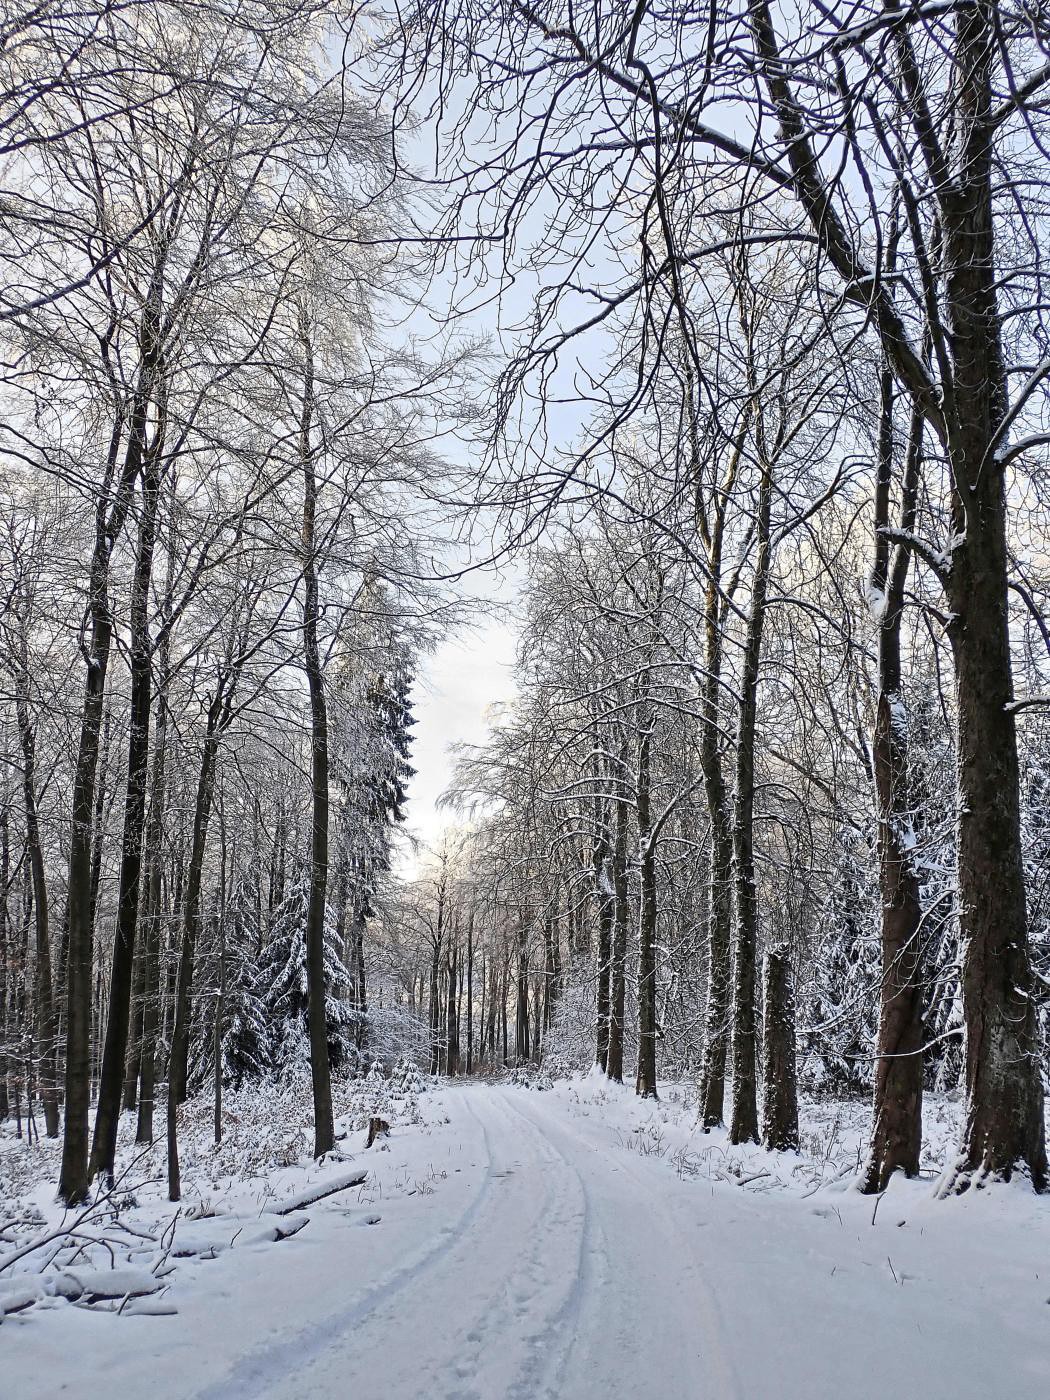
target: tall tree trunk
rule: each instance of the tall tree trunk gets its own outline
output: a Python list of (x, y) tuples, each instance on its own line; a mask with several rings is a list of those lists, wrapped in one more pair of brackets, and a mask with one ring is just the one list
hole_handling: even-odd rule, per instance
[(160, 485), (155, 453), (159, 440), (147, 457), (142, 474), (142, 503), (130, 608), (130, 656), (131, 688), (126, 791), (116, 930), (112, 956), (108, 1014), (92, 1148), (91, 1173), (112, 1181), (129, 1033), (133, 968), (140, 899), (143, 830), (145, 821), (152, 697), (152, 653), (148, 618)]
[(358, 1013), (357, 1043), (359, 1050), (364, 1043), (367, 1026), (368, 1002), (364, 950), (364, 938), (366, 923), (363, 911), (357, 911), (354, 922), (355, 974), (356, 979), (355, 1000)]
[[(141, 1145), (152, 1143), (156, 1085), (157, 1040), (161, 1024), (161, 951), (163, 840), (166, 806), (166, 775), (168, 732), (168, 698), (170, 650), (170, 629), (165, 627), (158, 649), (158, 677), (150, 802), (146, 828), (145, 914), (141, 954), (142, 968), (142, 1028), (138, 1066), (139, 1084), (136, 1142)], [(174, 554), (169, 556), (168, 596), (170, 600)]]
[(458, 1024), (456, 1000), (458, 959), (458, 927), (454, 927), (449, 939), (447, 955), (447, 976), (448, 980), (446, 1014), (447, 1041), (446, 1072), (451, 1078), (459, 1074), (459, 1051)]
[(8, 1080), (10, 1061), (8, 1050), (9, 1020), (9, 995), (13, 980), (11, 937), (12, 922), (9, 909), (10, 873), (10, 798), (5, 776), (0, 813), (0, 1123), (6, 1120), (10, 1112), (10, 1096)]
[(502, 1046), (502, 1063), (505, 1068), (509, 1061), (509, 1042), (508, 1013), (507, 1009), (509, 996), (510, 964), (509, 948), (505, 953), (500, 986), (500, 1023)]
[(144, 1145), (153, 1142), (153, 1120), (156, 1090), (156, 1061), (160, 1016), (160, 926), (162, 918), (160, 860), (150, 862), (146, 884), (141, 955), (143, 964), (142, 1025), (138, 1065), (136, 1144)]
[(36, 970), (35, 985), (36, 1033), (39, 1074), (47, 1137), (57, 1138), (59, 1131), (59, 1116), (57, 1066), (57, 1033), (51, 969), (48, 895), (36, 799), (36, 743), (28, 708), (29, 694), (28, 656), (24, 637), (15, 686), (15, 710), (23, 757), (23, 791), (26, 826), (26, 845), (34, 894), (34, 915)]
[(16, 1068), (15, 1076), (16, 1124), (17, 1138), (22, 1139), (22, 1093), (26, 1095), (26, 1135), (32, 1143), (32, 1095), (33, 1091), (30, 1025), (30, 1003), (31, 991), (28, 980), (29, 951), (34, 905), (32, 875), (28, 863), (23, 862), (22, 918), (20, 922), (16, 952), (16, 973), (12, 987), (11, 1021), (16, 1031), (16, 1046), (22, 1050), (20, 1055), (17, 1048), (14, 1057)]
[(440, 1070), (440, 1012), (439, 1001), (440, 943), (435, 939), (432, 944), (432, 954), (430, 972), (429, 997), (429, 1025), (431, 1046), (430, 1057), (430, 1075), (436, 1075)]
[(467, 1013), (466, 1032), (466, 1073), (468, 1077), (472, 1074), (474, 1065), (473, 1056), (473, 976), (474, 954), (474, 911), (472, 907), (468, 918), (466, 960), (466, 1009)]
[(304, 660), (310, 695), (312, 754), (311, 781), (312, 805), (311, 844), (311, 868), (306, 933), (308, 1019), (314, 1116), (314, 1157), (333, 1151), (335, 1136), (327, 1031), (324, 938), (328, 867), (329, 787), (328, 720), (322, 664), (318, 644), (319, 603), (316, 526), (317, 489), (311, 438), (314, 403), (313, 362), (308, 332), (301, 327), (305, 356), (305, 374), (302, 416), (300, 426), (300, 452), (304, 482), (304, 496), (302, 532), (304, 595), (303, 620)]
[[(92, 843), (90, 866), (90, 916), (93, 933), (96, 926), (101, 885), (101, 869), (108, 828), (107, 809), (112, 803), (107, 787), (111, 766), (112, 737), (111, 710), (107, 707), (104, 712), (93, 818)], [(68, 957), (68, 922), (66, 924), (65, 953)]]
[[(592, 872), (595, 908), (597, 921), (596, 1016), (596, 1062), (603, 1071), (607, 1071), (609, 1031), (610, 966), (613, 929), (612, 891), (609, 870), (609, 846), (607, 838), (605, 804), (596, 792), (594, 799), (594, 835), (592, 843)], [(600, 776), (597, 766), (593, 777), (597, 787)]]
[(721, 1124), (723, 1119), (731, 986), (732, 834), (721, 750), (720, 701), (721, 655), (719, 597), (715, 581), (717, 574), (712, 572), (705, 602), (705, 670), (700, 738), (700, 757), (710, 824), (710, 846), (707, 941), (708, 973), (703, 1062), (700, 1079), (700, 1118), (705, 1129)]
[(222, 1033), (225, 1010), (226, 984), (226, 920), (223, 912), (219, 919), (218, 939), (219, 943), (219, 973), (213, 1025), (213, 1135), (216, 1145), (222, 1141)]
[(515, 1026), (515, 1053), (516, 1063), (520, 1065), (527, 1063), (530, 1055), (529, 993), (529, 978), (527, 936), (527, 928), (523, 915), (519, 914), (517, 950), (516, 1003)]
[(640, 880), (638, 987), (639, 1025), (636, 1093), (643, 1097), (657, 1098), (656, 1053), (657, 1022), (656, 1013), (656, 976), (655, 951), (657, 923), (656, 834), (652, 828), (650, 759), (651, 739), (651, 717), (642, 718), (638, 749), (637, 804)]
[[(706, 581), (704, 595), (704, 656), (700, 691), (701, 709), (699, 755), (710, 826), (707, 941), (707, 989), (704, 1032), (704, 1049), (699, 1083), (700, 1117), (705, 1130), (723, 1122), (731, 985), (731, 941), (733, 837), (721, 747), (722, 742), (723, 584), (723, 556), (726, 513), (740, 466), (753, 409), (749, 401), (738, 426), (723, 479), (717, 483), (710, 499), (706, 501), (697, 450), (693, 447), (694, 513), (700, 538), (706, 549)], [(690, 419), (696, 410), (691, 396), (687, 406)]]
[[(923, 964), (920, 944), (922, 915), (918, 882), (912, 859), (907, 719), (901, 687), (901, 653), (900, 634), (910, 550), (902, 545), (892, 552), (888, 534), (894, 452), (892, 376), (888, 364), (883, 371), (879, 453), (875, 494), (872, 593), (879, 607), (877, 708), (872, 748), (878, 822), (879, 873), (882, 908), (881, 943), (882, 957), (880, 1013), (875, 1071), (872, 1135), (862, 1185), (869, 1194), (884, 1191), (896, 1169), (911, 1177), (918, 1175), (921, 1145), (923, 1078)], [(901, 488), (900, 528), (908, 535), (913, 531), (921, 451), (922, 417), (914, 412)]]
[(955, 374), (949, 424), (955, 542), (947, 585), (958, 704), (958, 872), (963, 1001), (966, 1026), (967, 1117), (955, 1186), (963, 1188), (984, 1174), (1007, 1177), (1021, 1165), (1039, 1190), (1048, 1184), (1038, 1025), (1029, 953), (1020, 820), (1020, 791), (1013, 700), (1007, 591), (1008, 564), (1003, 431), (1008, 401), (997, 303), (992, 201), (993, 147), (998, 122), (994, 112), (993, 75), (999, 50), (998, 15), (988, 0), (960, 7), (956, 22), (959, 144), (956, 187), (947, 197), (949, 218), (945, 222), (947, 286)]
[[(131, 1017), (122, 1093), (122, 1112), (136, 1112), (138, 1104), (138, 1089), (142, 1044), (144, 1009), (145, 966), (143, 954), (144, 938), (137, 935), (134, 963), (131, 1003)], [(144, 900), (140, 892), (140, 925), (143, 917)], [(143, 894), (145, 890), (145, 879), (144, 875)]]
[(754, 862), (754, 811), (757, 696), (771, 554), (770, 528), (772, 477), (770, 465), (763, 460), (756, 511), (756, 556), (752, 584), (751, 607), (745, 634), (737, 732), (733, 841), (735, 906), (735, 929), (733, 975), (733, 1078), (730, 1141), (735, 1144), (759, 1140), (757, 1102), (755, 978), (758, 934), (758, 906)]
[(165, 896), (163, 904), (168, 916), (157, 926), (164, 934), (160, 947), (163, 968), (159, 1009), (162, 1037), (167, 1053), (164, 1071), (166, 1076), (170, 1062), (176, 1002), (181, 933), (181, 922), (186, 884), (187, 861), (186, 836), (181, 812), (179, 812), (179, 830), (177, 843), (165, 870), (161, 871), (161, 888)]
[(616, 1082), (623, 1082), (623, 1068), (627, 935), (630, 915), (627, 870), (628, 803), (624, 784), (620, 782), (614, 807), (613, 826), (614, 835), (612, 857), (613, 909), (610, 961), (609, 1034), (606, 1070), (608, 1078)]
[(495, 1065), (496, 1053), (498, 997), (498, 968), (494, 957), (489, 964), (489, 991), (488, 1016), (485, 1035), (483, 1041), (482, 1056), (484, 1060), (486, 1042), (491, 1058), (491, 1064)]
[(355, 1016), (355, 1041), (359, 1032), (359, 1019), (357, 1015), (357, 991), (356, 940), (352, 929), (348, 932), (347, 925), (348, 901), (348, 883), (345, 859), (338, 861), (335, 885), (335, 940), (348, 971), (347, 1001)]
[(541, 1047), (551, 1026), (558, 989), (557, 943), (558, 933), (556, 909), (549, 909), (544, 917), (544, 967), (542, 985), (541, 1015), (538, 1021), (538, 1040)]
[(133, 414), (123, 465), (115, 491), (112, 486), (120, 440), (120, 428), (114, 431), (104, 483), (98, 494), (94, 543), (88, 578), (88, 609), (90, 628), (77, 754), (73, 777), (72, 812), (65, 915), (68, 943), (66, 966), (66, 1046), (64, 1135), (59, 1193), (66, 1206), (83, 1202), (88, 1196), (89, 1111), (91, 1084), (91, 1015), (93, 988), (93, 926), (98, 883), (92, 860), (97, 771), (107, 675), (113, 630), (109, 596), (110, 560), (129, 511), (132, 489), (140, 468), (147, 407), (144, 399)]
[(227, 673), (216, 681), (215, 695), (209, 707), (195, 802), (190, 859), (186, 876), (181, 938), (174, 1003), (174, 1015), (168, 1071), (167, 1128), (167, 1155), (169, 1199), (176, 1202), (182, 1197), (177, 1137), (178, 1107), (186, 1100), (192, 987), (201, 919), (201, 887), (208, 828), (214, 792), (215, 770), (221, 729), (232, 702), (233, 678)]

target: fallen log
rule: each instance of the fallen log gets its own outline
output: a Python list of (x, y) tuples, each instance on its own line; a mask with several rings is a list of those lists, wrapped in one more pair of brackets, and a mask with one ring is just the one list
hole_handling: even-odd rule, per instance
[(357, 1171), (318, 1182), (272, 1208), (270, 1213), (280, 1216), (290, 1214), (329, 1196), (363, 1184), (367, 1178), (367, 1172)]

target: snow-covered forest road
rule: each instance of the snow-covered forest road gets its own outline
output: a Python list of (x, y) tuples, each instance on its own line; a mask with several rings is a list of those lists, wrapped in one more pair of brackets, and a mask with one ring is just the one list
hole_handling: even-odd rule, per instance
[[(545, 1092), (476, 1083), (427, 1095), (428, 1131), (407, 1130), (367, 1156), (372, 1194), (349, 1201), (339, 1195), (311, 1208), (309, 1229), (260, 1253), (235, 1248), (215, 1261), (180, 1265), (177, 1316), (120, 1318), (73, 1309), (10, 1319), (0, 1339), (4, 1375), (18, 1377), (17, 1400), (69, 1395), (147, 1400), (335, 1400), (709, 1400), (835, 1400), (921, 1392), (926, 1400), (1000, 1395), (1025, 1400), (1050, 1393), (1050, 1271), (1045, 1208), (1020, 1187), (949, 1203), (932, 1201), (930, 1181), (890, 1190), (872, 1224), (872, 1201), (848, 1189), (755, 1191), (675, 1163), (686, 1117), (584, 1081)], [(772, 1158), (756, 1150), (756, 1172)]]
[(451, 1159), (451, 1174), (465, 1177), (462, 1195), (425, 1241), (415, 1240), (392, 1273), (354, 1291), (349, 1303), (322, 1320), (250, 1354), (204, 1394), (211, 1400), (266, 1396), (295, 1398), (340, 1396), (352, 1376), (357, 1395), (466, 1400), (537, 1400), (542, 1396), (719, 1396), (733, 1394), (712, 1297), (703, 1282), (700, 1256), (684, 1246), (675, 1218), (659, 1196), (649, 1200), (644, 1175), (630, 1159), (608, 1163), (594, 1141), (572, 1131), (563, 1113), (545, 1105), (543, 1097), (508, 1088), (478, 1086), (448, 1093), (447, 1102), (463, 1143)]

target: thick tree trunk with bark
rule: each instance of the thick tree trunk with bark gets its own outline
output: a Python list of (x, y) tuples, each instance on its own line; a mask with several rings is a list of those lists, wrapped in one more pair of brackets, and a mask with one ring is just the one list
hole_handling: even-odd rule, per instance
[(959, 1170), (959, 1186), (986, 1174), (1009, 1177), (1019, 1165), (1027, 1170), (1038, 1190), (1047, 1182), (1039, 1035), (1029, 954), (1021, 842), (1018, 764), (1010, 678), (1006, 590), (1006, 553), (1001, 503), (986, 498), (1002, 494), (1002, 479), (993, 471), (986, 471), (969, 496), (965, 545), (955, 551), (949, 590), (957, 683), (959, 792), (958, 867), (963, 1001), (966, 1026), (967, 1117)]
[(795, 1004), (790, 959), (786, 948), (772, 948), (767, 951), (764, 961), (763, 1048), (763, 1086), (762, 1142), (767, 1149), (779, 1151), (798, 1151), (799, 1135), (797, 1090)]
[(1008, 1177), (1021, 1166), (1039, 1190), (1048, 1184), (1038, 1027), (1029, 952), (1020, 821), (1020, 799), (1007, 600), (1008, 555), (1003, 460), (1007, 395), (996, 288), (992, 200), (994, 116), (993, 75), (999, 50), (998, 18), (987, 0), (960, 8), (956, 24), (959, 121), (956, 185), (944, 198), (947, 290), (955, 374), (948, 416), (955, 537), (947, 583), (958, 706), (957, 756), (959, 785), (958, 870), (963, 1001), (966, 1024), (967, 1119), (955, 1186), (962, 1188), (984, 1175)]

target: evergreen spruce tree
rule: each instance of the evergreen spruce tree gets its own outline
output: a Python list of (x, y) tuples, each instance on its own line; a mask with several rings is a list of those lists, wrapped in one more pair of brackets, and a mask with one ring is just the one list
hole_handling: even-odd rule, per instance
[(342, 781), (341, 827), (354, 916), (363, 920), (372, 916), (380, 879), (390, 869), (393, 831), (404, 820), (407, 785), (414, 772), (409, 760), (413, 720), (410, 696), (412, 677), (407, 648), (392, 637), (388, 638), (387, 668), (370, 674), (357, 698), (350, 728), (358, 743), (347, 745), (339, 768)]
[(358, 655), (342, 669), (332, 690), (333, 775), (336, 781), (334, 875), (332, 889), (339, 892), (345, 961), (350, 969), (350, 991), (359, 1049), (363, 1049), (367, 1035), (367, 1002), (364, 942), (365, 922), (374, 915), (384, 876), (390, 871), (394, 830), (404, 820), (407, 785), (415, 770), (410, 765), (412, 657), (410, 645), (391, 620), (396, 610), (389, 605), (383, 585), (374, 581), (363, 596)]
[[(258, 986), (267, 1027), (270, 1061), (279, 1075), (309, 1067), (306, 947), (306, 919), (308, 899), (308, 883), (305, 874), (298, 875), (274, 914), (270, 935), (260, 958)], [(354, 1037), (355, 1016), (348, 1000), (350, 982), (331, 909), (326, 908), (324, 935), (324, 971), (326, 991), (326, 1017), (330, 1063), (334, 1069), (346, 1064), (355, 1054)]]
[(271, 1068), (271, 1049), (266, 1010), (260, 991), (258, 958), (260, 939), (255, 888), (247, 876), (236, 883), (225, 912), (225, 941), (221, 943), (217, 923), (212, 922), (210, 939), (203, 965), (202, 992), (196, 999), (191, 1050), (190, 1087), (195, 1090), (210, 1081), (214, 1070), (214, 1016), (220, 1014), (220, 1058), (223, 1086), (236, 1089), (267, 1074)]

